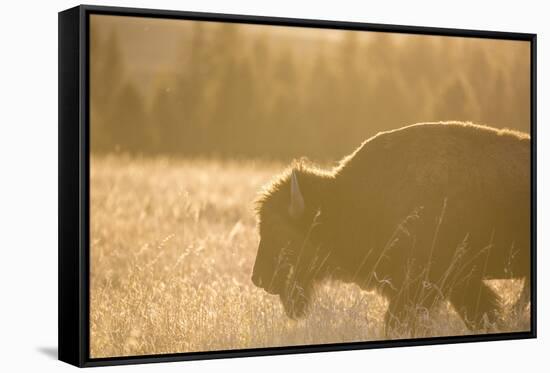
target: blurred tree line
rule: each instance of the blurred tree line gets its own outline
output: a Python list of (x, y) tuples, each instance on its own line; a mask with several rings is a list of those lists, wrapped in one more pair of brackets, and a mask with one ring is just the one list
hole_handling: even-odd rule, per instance
[[(346, 32), (338, 42), (318, 39), (307, 49), (292, 48), (283, 42), (275, 43), (268, 33), (251, 35), (246, 29), (247, 25), (225, 24), (209, 27), (200, 22), (193, 22), (190, 33), (181, 39), (177, 68), (158, 75), (152, 89), (144, 92), (138, 88), (138, 77), (128, 73), (128, 62), (121, 50), (122, 39), (113, 31), (103, 38), (93, 37), (91, 47), (91, 143), (93, 152), (119, 151), (143, 154), (166, 154), (187, 156), (210, 155), (233, 157), (261, 157), (285, 159), (304, 155), (316, 159), (335, 159), (349, 153), (365, 139), (378, 132), (422, 121), (461, 120), (529, 131), (530, 95), (528, 47), (522, 49), (499, 46), (500, 41), (371, 33), (367, 39), (356, 32)], [(313, 53), (305, 63), (304, 53)]]

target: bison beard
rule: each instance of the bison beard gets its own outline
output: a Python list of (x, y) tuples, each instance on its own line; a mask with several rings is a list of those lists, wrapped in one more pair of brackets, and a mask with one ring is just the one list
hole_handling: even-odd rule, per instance
[(312, 289), (311, 284), (306, 285), (300, 284), (294, 280), (290, 280), (279, 295), (286, 314), (289, 317), (293, 319), (297, 319), (305, 316), (311, 300), (311, 293)]
[(297, 162), (266, 189), (257, 202), (260, 235), (261, 239), (252, 276), (253, 283), (271, 293), (279, 295), (287, 315), (293, 319), (306, 315), (316, 281), (329, 277), (355, 283), (365, 290), (376, 290), (390, 301), (385, 325), (391, 327), (394, 321), (402, 321), (419, 309), (430, 309), (437, 301), (448, 300), (471, 330), (482, 328), (485, 322), (498, 323), (499, 296), (484, 283), (485, 279), (525, 278), (525, 285), (519, 302), (526, 305), (530, 298), (530, 137), (525, 134), (469, 124), (450, 122), (419, 124), (380, 134), (366, 141), (333, 170), (325, 171)]

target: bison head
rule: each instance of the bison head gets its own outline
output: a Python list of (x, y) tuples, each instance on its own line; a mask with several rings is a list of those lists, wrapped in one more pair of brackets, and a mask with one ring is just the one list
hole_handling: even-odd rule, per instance
[[(325, 258), (321, 252), (317, 234), (321, 216), (319, 204), (314, 202), (315, 189), (310, 184), (316, 185), (315, 175), (302, 173), (294, 169), (278, 181), (274, 183), (258, 202), (260, 241), (253, 271), (252, 280), (255, 285), (264, 289), (269, 293), (279, 295), (287, 315), (295, 319), (304, 316), (310, 302), (314, 279), (320, 274), (321, 264)], [(300, 187), (307, 182), (309, 194), (302, 194), (305, 189)]]

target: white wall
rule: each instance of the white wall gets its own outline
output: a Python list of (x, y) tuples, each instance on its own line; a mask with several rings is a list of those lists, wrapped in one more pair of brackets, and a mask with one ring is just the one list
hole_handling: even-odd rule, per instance
[[(72, 1), (13, 1), (3, 1), (0, 24), (0, 87), (2, 95), (0, 121), (0, 290), (0, 364), (6, 372), (32, 369), (69, 370), (68, 366), (51, 358), (57, 345), (57, 39), (57, 11), (79, 4)], [(539, 252), (539, 338), (535, 340), (497, 342), (314, 354), (135, 366), (115, 369), (149, 371), (185, 369), (190, 372), (224, 371), (265, 372), (293, 371), (300, 369), (327, 371), (395, 371), (452, 372), (477, 371), (516, 372), (529, 369), (540, 371), (550, 366), (547, 312), (549, 275), (543, 270), (548, 263), (546, 251), (550, 238), (546, 225), (550, 198), (545, 192), (549, 187), (550, 131), (548, 125), (550, 47), (548, 13), (544, 1), (436, 1), (346, 1), (342, 0), (326, 2), (219, 0), (157, 1), (101, 1), (100, 4), (155, 8), (385, 23), (528, 32), (538, 33), (538, 140), (539, 180), (538, 184)]]

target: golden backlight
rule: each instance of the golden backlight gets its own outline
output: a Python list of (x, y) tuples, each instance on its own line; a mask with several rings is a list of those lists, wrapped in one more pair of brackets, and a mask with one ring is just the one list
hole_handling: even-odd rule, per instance
[[(472, 334), (448, 303), (439, 304), (424, 321), (422, 331), (408, 330), (386, 334), (383, 321), (388, 301), (376, 293), (363, 291), (357, 286), (329, 280), (319, 285), (309, 315), (302, 320), (289, 320), (278, 298), (253, 285), (250, 279), (258, 247), (259, 236), (253, 202), (264, 185), (284, 170), (292, 159), (304, 157), (329, 168), (374, 134), (420, 122), (465, 121), (530, 133), (530, 44), (520, 41), (451, 37), (114, 16), (90, 15), (90, 130), (91, 142), (90, 183), (90, 350), (91, 358), (378, 340), (382, 339)], [(504, 327), (495, 332), (529, 330), (529, 312), (514, 308), (523, 279), (489, 282), (502, 295)]]

